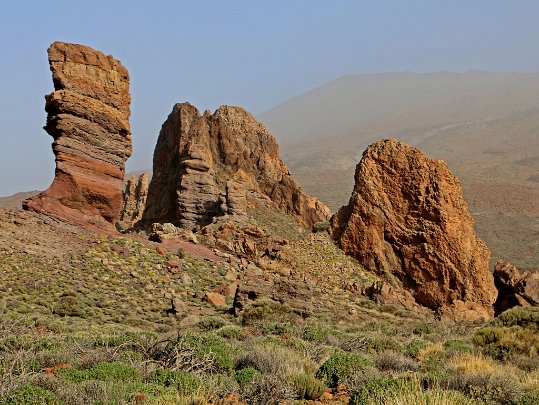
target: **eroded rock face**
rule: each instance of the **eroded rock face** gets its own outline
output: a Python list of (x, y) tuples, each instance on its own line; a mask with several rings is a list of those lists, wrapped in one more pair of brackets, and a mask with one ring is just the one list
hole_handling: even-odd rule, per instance
[(330, 213), (328, 208), (314, 198), (304, 194), (290, 174), (285, 164), (280, 160), (277, 143), (264, 126), (257, 122), (251, 114), (240, 107), (221, 106), (213, 115), (207, 110), (202, 116), (197, 109), (188, 103), (175, 105), (172, 112), (162, 127), (154, 154), (153, 176), (149, 188), (146, 209), (143, 216), (144, 223), (169, 222), (188, 229), (195, 229), (211, 223), (214, 217), (225, 215), (243, 215), (247, 209), (247, 192), (255, 192), (267, 196), (276, 207), (293, 216), (304, 226), (309, 227), (316, 222), (326, 220)]
[(55, 178), (51, 186), (45, 191), (23, 203), (23, 208), (46, 213), (76, 224), (111, 229), (122, 208), (122, 186), (125, 162), (131, 154), (129, 75), (127, 69), (117, 60), (87, 46), (58, 42), (54, 42), (48, 50), (49, 62), (53, 77), (55, 91), (46, 97), (47, 125), (43, 128), (54, 138), (53, 147), (56, 164)]
[(535, 306), (539, 306), (539, 273), (533, 273), (526, 271), (521, 272), (514, 266), (507, 262), (500, 261), (495, 264), (494, 273), (494, 281), (499, 294), (495, 304), (496, 315), (515, 306), (522, 306), (526, 307)]
[(444, 162), (425, 157), (420, 150), (391, 139), (374, 143), (368, 147), (356, 169), (354, 190), (348, 205), (340, 209), (332, 219), (332, 234), (346, 253), (355, 257), (366, 267), (389, 280), (395, 280), (410, 292), (418, 303), (439, 312), (443, 316), (455, 319), (468, 319), (489, 318), (493, 316), (493, 304), (497, 295), (489, 265), (490, 252), (486, 246), (476, 235), (473, 228), (473, 222), (463, 198), (460, 184)]
[(148, 192), (148, 174), (146, 172), (137, 177), (132, 175), (131, 179), (126, 181), (125, 187), (123, 193), (123, 203), (119, 219), (125, 226), (131, 226), (142, 218), (142, 214), (144, 210)]

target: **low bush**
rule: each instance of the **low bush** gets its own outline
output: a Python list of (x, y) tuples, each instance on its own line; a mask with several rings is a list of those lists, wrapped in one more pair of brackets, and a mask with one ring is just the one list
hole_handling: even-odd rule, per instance
[(326, 387), (324, 383), (313, 376), (304, 373), (302, 374), (293, 375), (288, 378), (295, 390), (299, 399), (314, 400), (319, 399), (321, 395), (325, 392)]
[(243, 390), (247, 387), (252, 383), (254, 379), (260, 375), (259, 371), (251, 367), (247, 367), (239, 370), (235, 372), (234, 376), (234, 380), (238, 383), (239, 387)]
[(367, 358), (360, 355), (337, 350), (331, 357), (324, 362), (316, 373), (316, 377), (322, 380), (329, 386), (335, 386), (350, 377), (356, 372), (360, 372), (365, 369), (372, 366), (372, 362)]
[(58, 374), (62, 377), (72, 382), (77, 383), (84, 381), (93, 380), (108, 381), (137, 382), (142, 380), (142, 375), (141, 371), (131, 366), (117, 362), (106, 362), (98, 364), (92, 368), (87, 370), (79, 370), (72, 368), (61, 369)]
[(202, 385), (202, 381), (198, 377), (191, 373), (180, 371), (174, 371), (166, 369), (158, 369), (152, 377), (152, 381), (160, 385), (167, 387), (171, 387), (178, 391), (179, 395), (187, 396), (196, 394), (200, 389)]
[(29, 404), (36, 405), (54, 405), (58, 404), (58, 400), (55, 394), (43, 388), (30, 384), (26, 384), (11, 390), (7, 393), (4, 404), (9, 405), (25, 405)]
[(308, 341), (319, 343), (325, 342), (330, 332), (326, 329), (314, 327), (308, 327), (304, 330), (303, 337), (304, 339)]
[(298, 352), (289, 348), (275, 345), (263, 344), (256, 344), (251, 346), (245, 347), (241, 354), (237, 357), (235, 367), (237, 370), (250, 367), (253, 368), (263, 374), (269, 374), (282, 376), (297, 373), (303, 372), (303, 365), (306, 359), (300, 356)]
[(453, 339), (455, 340), (449, 340), (444, 342), (443, 346), (445, 350), (445, 356), (451, 356), (455, 354), (462, 353), (473, 353), (473, 346), (461, 340)]
[(289, 401), (295, 399), (296, 393), (293, 387), (287, 382), (274, 375), (261, 375), (255, 379), (243, 395), (243, 399), (250, 405), (278, 405), (286, 401)]
[(518, 382), (508, 375), (502, 375), (494, 373), (483, 372), (474, 374), (456, 374), (444, 379), (440, 379), (439, 384), (442, 388), (459, 391), (465, 394), (469, 397), (480, 401), (485, 404), (494, 405), (514, 404), (522, 395), (522, 391)]
[(400, 354), (394, 353), (381, 353), (374, 359), (374, 363), (377, 368), (382, 371), (417, 371), (418, 367), (417, 363), (410, 359)]
[(492, 326), (510, 327), (516, 326), (537, 331), (539, 331), (539, 307), (526, 307), (516, 306), (502, 313), (495, 319), (491, 323)]
[(403, 391), (405, 387), (408, 388), (412, 385), (411, 381), (398, 378), (391, 378), (383, 377), (369, 382), (364, 385), (357, 391), (353, 394), (349, 402), (349, 405), (364, 405), (381, 403), (386, 404), (388, 397), (392, 397), (398, 395), (399, 391)]

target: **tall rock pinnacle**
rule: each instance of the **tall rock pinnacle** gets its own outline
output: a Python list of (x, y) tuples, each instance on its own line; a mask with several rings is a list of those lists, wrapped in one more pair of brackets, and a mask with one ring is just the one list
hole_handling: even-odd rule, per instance
[(126, 68), (117, 60), (87, 46), (58, 42), (54, 42), (48, 50), (49, 62), (52, 73), (55, 92), (46, 96), (47, 125), (43, 128), (54, 138), (53, 149), (56, 164), (55, 177), (51, 186), (45, 191), (23, 203), (25, 209), (46, 213), (73, 223), (111, 229), (120, 211), (122, 204), (122, 184), (125, 170), (124, 164), (131, 154), (129, 74)]
[(311, 227), (315, 222), (328, 220), (330, 212), (326, 206), (314, 198), (304, 194), (279, 156), (278, 145), (266, 128), (254, 119), (250, 113), (239, 107), (222, 106), (213, 114), (207, 110), (202, 116), (195, 107), (187, 103), (175, 105), (172, 112), (162, 127), (154, 154), (153, 175), (149, 188), (143, 222), (170, 222), (189, 229), (194, 229), (211, 223), (214, 217), (229, 214), (236, 215), (246, 208), (246, 192), (250, 190), (262, 196), (271, 204), (294, 217), (302, 226)]
[(332, 234), (346, 253), (357, 258), (366, 268), (390, 279), (394, 277), (411, 293), (419, 304), (437, 311), (443, 316), (456, 319), (468, 319), (489, 318), (493, 316), (493, 306), (497, 293), (489, 267), (490, 252), (486, 246), (475, 234), (472, 220), (463, 197), (460, 184), (443, 161), (427, 158), (420, 150), (392, 139), (374, 143), (368, 147), (356, 169), (354, 189), (348, 205), (340, 209), (332, 218)]

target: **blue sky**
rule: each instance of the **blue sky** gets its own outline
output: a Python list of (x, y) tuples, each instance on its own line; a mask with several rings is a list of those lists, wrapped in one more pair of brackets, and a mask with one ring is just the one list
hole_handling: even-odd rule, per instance
[(129, 69), (131, 78), (134, 153), (127, 166), (128, 170), (151, 167), (152, 154), (160, 127), (175, 102), (189, 101), (202, 110), (213, 109), (222, 104), (242, 105), (256, 115), (287, 99), (345, 74), (399, 71), (462, 71), (471, 69), (497, 71), (539, 71), (539, 1), (511, 0), (423, 0), (319, 1), (315, 0), (229, 1), (78, 1), (42, 0), (13, 1), (1, 0), (0, 5), (1, 76), (0, 118), (0, 195), (48, 187), (53, 177), (54, 164), (51, 146), (52, 139), (42, 128), (45, 123), (44, 96), (52, 91), (52, 82), (45, 49), (55, 40), (85, 44), (114, 55)]

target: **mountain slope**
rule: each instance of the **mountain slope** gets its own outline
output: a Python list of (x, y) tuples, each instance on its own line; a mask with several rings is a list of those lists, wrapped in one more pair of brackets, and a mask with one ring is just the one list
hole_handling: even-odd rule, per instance
[(524, 268), (539, 268), (539, 73), (495, 73), (474, 71), (459, 74), (442, 72), (429, 74), (397, 73), (346, 76), (287, 101), (264, 113), (258, 117), (279, 140), (284, 158), (294, 175), (308, 192), (315, 195), (335, 210), (348, 201), (353, 184), (354, 168), (367, 144), (379, 139), (393, 137), (423, 149), (429, 156), (446, 160), (450, 168), (460, 179), (480, 236), (486, 241), (493, 253), (493, 260), (507, 259)]

